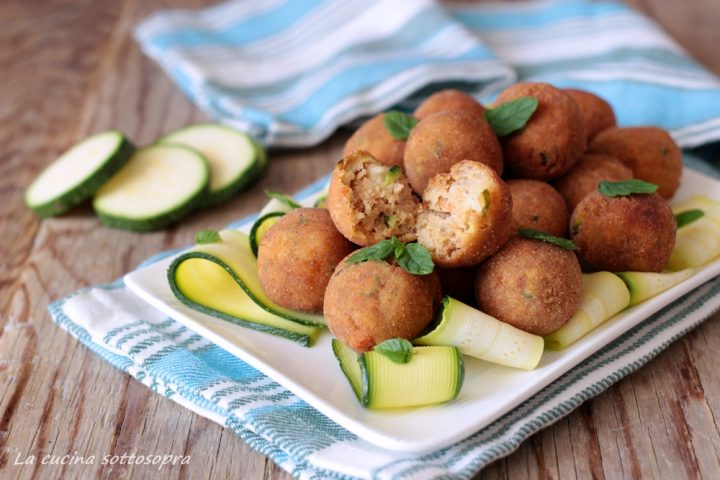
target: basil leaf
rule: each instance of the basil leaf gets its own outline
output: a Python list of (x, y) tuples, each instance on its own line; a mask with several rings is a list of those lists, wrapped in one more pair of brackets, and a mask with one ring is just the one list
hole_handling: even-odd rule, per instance
[(425, 247), (416, 242), (407, 244), (399, 256), (396, 249), (396, 259), (398, 264), (409, 273), (417, 275), (426, 275), (432, 273), (434, 266), (431, 255)]
[(697, 209), (694, 209), (685, 211), (679, 213), (675, 216), (677, 224), (677, 228), (680, 228), (689, 224), (704, 216), (704, 211)]
[(520, 129), (524, 128), (531, 117), (538, 107), (538, 101), (535, 97), (525, 96), (514, 100), (501, 104), (494, 108), (484, 110), (484, 117), (498, 136), (505, 136)]
[(384, 114), (383, 120), (385, 128), (392, 137), (397, 140), (406, 140), (408, 137), (411, 131), (417, 124), (419, 121), (412, 116), (399, 111), (389, 111)]
[(376, 352), (385, 356), (393, 362), (400, 364), (404, 364), (409, 362), (412, 355), (413, 346), (411, 342), (405, 339), (399, 338), (395, 338), (386, 340), (377, 345), (372, 349)]
[(196, 233), (195, 240), (196, 244), (199, 245), (215, 243), (222, 241), (220, 234), (216, 230), (210, 229), (206, 229)]
[(402, 169), (397, 165), (393, 165), (387, 172), (385, 177), (384, 186), (387, 186), (395, 182), (399, 178), (402, 173)]
[(361, 249), (352, 254), (348, 259), (348, 263), (353, 264), (360, 263), (371, 260), (383, 260), (393, 254), (397, 243), (403, 244), (394, 237), (391, 239), (383, 240), (373, 245)]
[(301, 205), (288, 196), (280, 193), (266, 190), (265, 193), (269, 198), (273, 198), (277, 200), (294, 209), (297, 208), (301, 208)]
[(537, 240), (552, 244), (565, 249), (572, 250), (579, 250), (576, 244), (570, 240), (552, 235), (551, 234), (533, 229), (519, 229), (518, 233), (522, 236), (530, 239)]
[(608, 197), (625, 196), (636, 194), (650, 194), (656, 192), (659, 186), (639, 179), (631, 179), (616, 182), (605, 180), (601, 180), (599, 183), (598, 189), (601, 194)]

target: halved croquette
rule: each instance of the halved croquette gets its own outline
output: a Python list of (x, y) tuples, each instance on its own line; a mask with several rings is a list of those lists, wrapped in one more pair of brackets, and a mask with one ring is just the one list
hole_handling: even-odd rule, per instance
[(432, 178), (428, 184), (423, 199), (423, 208), (418, 216), (416, 229), (418, 242), (427, 248), (431, 254), (435, 264), (442, 267), (454, 267), (475, 265), (494, 253), (515, 234), (516, 230), (512, 218), (512, 200), (509, 188), (494, 170), (485, 164), (466, 160), (453, 165), (448, 173), (441, 173)]
[(415, 195), (407, 179), (399, 166), (390, 167), (379, 162), (367, 152), (359, 151), (346, 157), (337, 164), (332, 175), (326, 200), (326, 206), (338, 230), (349, 240), (359, 245), (368, 246), (387, 238), (395, 237), (404, 242), (411, 242), (415, 240), (415, 232), (416, 216), (420, 206), (420, 201)]

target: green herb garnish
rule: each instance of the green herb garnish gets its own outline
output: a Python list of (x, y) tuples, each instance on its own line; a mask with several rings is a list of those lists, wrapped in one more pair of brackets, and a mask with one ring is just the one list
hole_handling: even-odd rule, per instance
[(420, 275), (425, 275), (429, 274), (433, 271), (434, 265), (431, 255), (425, 247), (416, 242), (415, 243), (406, 244), (402, 253), (398, 256), (396, 250), (396, 258), (399, 265), (411, 274)]
[(195, 237), (195, 241), (197, 245), (201, 245), (215, 243), (222, 241), (221, 237), (218, 231), (211, 229), (205, 229), (196, 233)]
[(526, 238), (537, 240), (552, 244), (565, 249), (572, 250), (579, 250), (576, 244), (570, 240), (552, 235), (548, 233), (533, 229), (518, 229), (518, 234)]
[(679, 213), (675, 216), (677, 224), (677, 228), (680, 228), (689, 224), (695, 221), (704, 216), (704, 211), (697, 209), (693, 209), (685, 211)]
[(399, 178), (402, 173), (402, 169), (398, 166), (394, 165), (387, 172), (385, 177), (384, 186), (387, 186), (395, 182)]
[(294, 209), (297, 208), (301, 208), (301, 205), (288, 196), (280, 193), (266, 190), (265, 192), (268, 197), (275, 199), (288, 206)]
[(377, 345), (372, 349), (376, 352), (385, 356), (393, 362), (400, 364), (404, 364), (409, 362), (412, 355), (413, 346), (411, 342), (405, 339), (399, 338), (395, 338), (386, 340)]
[(396, 237), (391, 237), (393, 238), (383, 240), (373, 245), (360, 249), (350, 256), (347, 261), (351, 264), (361, 263), (367, 261), (373, 260), (377, 261), (384, 260), (395, 252), (395, 248), (399, 248), (399, 245), (404, 246)]
[(419, 121), (412, 116), (399, 111), (393, 110), (385, 113), (383, 119), (385, 128), (394, 139), (399, 140), (406, 140), (408, 137), (411, 131), (417, 124)]
[(650, 194), (656, 192), (659, 186), (639, 179), (629, 179), (631, 180), (615, 181), (601, 180), (599, 183), (598, 189), (601, 194), (608, 197), (625, 196), (636, 194)]
[(405, 244), (393, 236), (392, 238), (383, 240), (371, 246), (366, 247), (357, 251), (349, 257), (347, 261), (352, 264), (361, 263), (367, 261), (382, 261), (393, 255), (399, 266), (408, 272), (415, 275), (427, 275), (433, 271), (434, 265), (431, 255), (425, 247), (416, 242)]
[(484, 117), (498, 136), (505, 136), (523, 128), (536, 110), (538, 105), (538, 101), (535, 97), (525, 96), (499, 105), (495, 108), (489, 108), (484, 111)]

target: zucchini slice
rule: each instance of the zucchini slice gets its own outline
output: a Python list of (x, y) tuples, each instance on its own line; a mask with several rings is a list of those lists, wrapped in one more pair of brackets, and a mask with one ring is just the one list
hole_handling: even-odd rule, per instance
[(692, 276), (695, 270), (691, 268), (674, 272), (661, 273), (645, 272), (620, 272), (616, 274), (624, 281), (630, 293), (630, 306), (634, 305), (659, 294), (678, 284)]
[(676, 235), (676, 240), (667, 265), (668, 270), (678, 271), (702, 266), (720, 256), (720, 223), (707, 216), (703, 216), (689, 224), (678, 229)]
[(156, 144), (136, 151), (124, 167), (97, 191), (93, 203), (93, 207), (103, 223), (111, 227), (141, 231), (147, 231), (162, 228), (179, 220), (195, 208), (206, 194), (209, 176), (207, 162), (201, 154), (189, 148), (177, 145)]
[(252, 225), (249, 236), (249, 242), (251, 250), (254, 256), (257, 257), (259, 245), (264, 235), (277, 221), (280, 217), (294, 208), (290, 205), (273, 198), (267, 204), (261, 211), (257, 219)]
[[(262, 290), (257, 272), (257, 262), (250, 249), (247, 235), (235, 230), (220, 231), (221, 242), (199, 245), (179, 256), (169, 266), (167, 274), (171, 289), (178, 299), (190, 307), (208, 313), (215, 311), (239, 320), (250, 322), (268, 324), (276, 328), (279, 332), (270, 332), (282, 335), (282, 330), (297, 332), (296, 327), (325, 327), (323, 315), (293, 311), (282, 307), (272, 302)], [(210, 276), (219, 276), (224, 286), (220, 288), (219, 279), (216, 287), (208, 288), (205, 284)], [(250, 309), (245, 307), (245, 300), (241, 298), (225, 298), (231, 290), (233, 297), (245, 296), (259, 308)], [(301, 329), (304, 334), (311, 334), (311, 330)], [(258, 309), (269, 314), (259, 315)], [(236, 303), (244, 305), (232, 307)]]
[(454, 345), (464, 354), (494, 363), (511, 367), (533, 370), (540, 361), (544, 348), (544, 342), (542, 337), (524, 331), (484, 313), (453, 298), (445, 295), (439, 316), (440, 322), (427, 334), (414, 340), (413, 343), (423, 345)]
[(332, 349), (342, 369), (361, 405), (371, 409), (378, 409), (411, 407), (446, 402), (456, 398), (464, 381), (464, 366), (461, 352), (454, 346), (434, 346), (414, 347), (410, 362), (403, 364), (398, 364), (378, 352), (370, 351), (359, 355), (337, 339), (332, 339)]
[(583, 279), (581, 303), (579, 310), (572, 316), (568, 322), (558, 329), (545, 336), (545, 347), (551, 350), (562, 350), (584, 336), (605, 321), (626, 308), (630, 303), (630, 292), (621, 278), (615, 274), (605, 271), (589, 274), (583, 274)]
[(101, 186), (127, 162), (133, 152), (134, 148), (121, 131), (111, 130), (95, 134), (78, 143), (65, 152), (41, 172), (28, 188), (24, 198), (26, 205), (41, 217), (58, 215), (92, 197)]
[(222, 202), (234, 196), (259, 178), (265, 167), (267, 158), (264, 148), (244, 133), (227, 126), (219, 124), (196, 124), (168, 133), (160, 139), (157, 143), (168, 143), (188, 146), (200, 152), (208, 161), (210, 172), (209, 191), (201, 206), (211, 206)]

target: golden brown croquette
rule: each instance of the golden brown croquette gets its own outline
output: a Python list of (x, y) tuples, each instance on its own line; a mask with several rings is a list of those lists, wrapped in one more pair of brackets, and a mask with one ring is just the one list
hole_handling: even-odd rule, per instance
[(327, 209), (309, 208), (297, 208), (284, 215), (269, 229), (260, 242), (257, 261), (259, 277), (262, 289), (272, 301), (283, 307), (295, 310), (309, 312), (322, 312), (325, 289), (332, 274), (339, 262), (353, 251), (356, 247), (339, 233), (332, 221)]
[(412, 275), (396, 264), (383, 261), (370, 261), (354, 264), (345, 261), (340, 264), (331, 278), (325, 294), (324, 307), (324, 315), (330, 330), (337, 338), (358, 352), (367, 351), (380, 342), (393, 338), (415, 339), (433, 319), (440, 304), (442, 296), (439, 278), (436, 272), (426, 275)]
[(416, 229), (418, 242), (429, 250), (436, 265), (443, 267), (456, 267), (474, 265), (496, 252), (516, 231), (512, 218), (512, 200), (510, 191), (505, 183), (493, 169), (482, 163), (465, 160), (453, 165), (448, 173), (441, 173), (431, 179), (425, 191), (422, 210), (418, 216)]
[(611, 197), (603, 196), (598, 190), (589, 194), (578, 203), (570, 218), (570, 230), (571, 238), (579, 248), (579, 254), (587, 264), (595, 269), (615, 272), (628, 271), (637, 271), (660, 272), (666, 266), (675, 242), (676, 222), (672, 210), (665, 200), (658, 193)]
[(578, 309), (581, 301), (582, 273), (575, 252), (544, 242), (517, 237), (509, 242), (495, 255), (481, 265), (476, 277), (475, 292), (480, 310), (525, 331), (539, 335), (545, 335), (564, 325)]
[(536, 180), (514, 179), (506, 182), (511, 192), (513, 205), (512, 214), (517, 227), (539, 230), (560, 237), (566, 236), (569, 214), (564, 199), (555, 189), (545, 182)]
[(359, 151), (346, 157), (337, 164), (332, 174), (326, 201), (326, 206), (338, 230), (349, 240), (359, 245), (368, 246), (394, 236), (404, 242), (411, 242), (415, 240), (416, 215), (420, 207), (420, 202), (413, 192), (408, 180), (398, 166), (390, 167), (379, 162), (367, 152)]
[(418, 106), (414, 112), (413, 116), (419, 120), (424, 118), (431, 114), (447, 110), (458, 110), (465, 111), (474, 115), (483, 116), (484, 108), (475, 98), (468, 94), (459, 90), (451, 89), (446, 89), (432, 94)]
[(588, 153), (582, 156), (578, 162), (567, 172), (553, 182), (554, 187), (561, 194), (565, 201), (569, 212), (573, 210), (579, 201), (588, 194), (596, 190), (601, 180), (615, 181), (626, 180), (633, 178), (633, 171), (621, 161), (608, 155)]
[(540, 83), (516, 83), (502, 92), (495, 103), (497, 105), (526, 96), (535, 97), (538, 101), (538, 107), (523, 129), (504, 137), (501, 142), (504, 156), (505, 166), (509, 175), (516, 178), (524, 178), (547, 180), (560, 176), (570, 168), (586, 150), (586, 134), (581, 111), (576, 102), (565, 92), (548, 84)]
[(599, 96), (593, 93), (583, 90), (566, 88), (568, 89), (562, 89), (569, 94), (576, 102), (583, 116), (588, 143), (598, 133), (608, 128), (616, 126), (616, 118), (613, 110), (609, 103)]
[(606, 154), (615, 157), (627, 165), (632, 170), (635, 177), (659, 186), (658, 193), (665, 198), (671, 198), (679, 185), (682, 172), (682, 154), (679, 148), (667, 131), (657, 127), (631, 127), (621, 128), (615, 127), (604, 130), (597, 135), (590, 144), (589, 152)]
[(347, 141), (343, 150), (343, 156), (345, 157), (357, 151), (363, 150), (368, 152), (372, 155), (381, 163), (389, 166), (396, 165), (402, 166), (403, 162), (403, 155), (406, 141), (394, 139), (386, 129), (384, 123), (384, 113), (381, 113), (368, 120), (359, 127)]
[(486, 164), (501, 175), (503, 168), (502, 150), (493, 131), (484, 118), (464, 111), (448, 110), (429, 115), (419, 122), (410, 133), (404, 153), (404, 164), (405, 172), (414, 190), (422, 195), (429, 180), (435, 175), (448, 172), (453, 165), (462, 160), (470, 160)]

